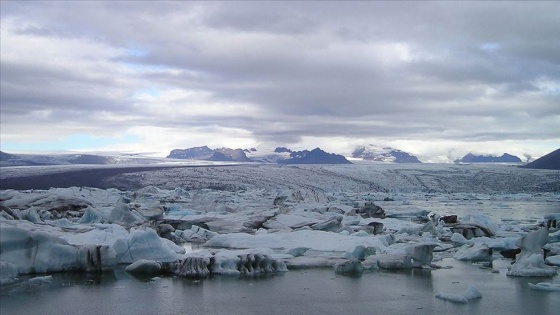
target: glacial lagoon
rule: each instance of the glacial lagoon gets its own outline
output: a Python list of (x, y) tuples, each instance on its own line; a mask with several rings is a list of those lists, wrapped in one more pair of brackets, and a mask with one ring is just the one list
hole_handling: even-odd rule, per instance
[[(560, 284), (557, 278), (519, 278), (506, 276), (508, 261), (499, 259), (493, 263), (500, 273), (494, 273), (471, 263), (458, 261), (451, 258), (440, 261), (441, 265), (452, 266), (452, 269), (426, 270), (416, 269), (397, 271), (380, 271), (363, 274), (359, 277), (337, 275), (330, 269), (320, 268), (293, 270), (276, 275), (248, 276), (215, 276), (205, 279), (188, 279), (170, 276), (157, 277), (147, 276), (134, 276), (119, 268), (113, 272), (98, 274), (76, 273), (54, 273), (52, 282), (32, 287), (4, 286), (0, 298), (0, 313), (4, 315), (19, 314), (249, 314), (474, 314), (558, 314), (559, 292), (534, 291), (528, 287), (528, 283), (548, 282)], [(483, 296), (466, 304), (458, 304), (435, 298), (436, 292), (462, 293), (474, 283)]]
[[(243, 165), (230, 167), (182, 168), (117, 174), (102, 181), (119, 189), (72, 187), (47, 190), (2, 190), (2, 197), (19, 219), (1, 219), (2, 231), (17, 231), (16, 243), (2, 237), (1, 260), (8, 262), (0, 296), (0, 314), (346, 314), (408, 314), (557, 314), (560, 292), (535, 290), (541, 288), (560, 289), (560, 277), (514, 277), (506, 275), (513, 261), (500, 255), (500, 249), (514, 248), (517, 241), (539, 230), (548, 217), (558, 217), (560, 212), (559, 173), (552, 171), (530, 171), (507, 167), (435, 165), (403, 166), (368, 165), (288, 167)], [(184, 259), (201, 251), (223, 253), (224, 275), (189, 278), (165, 272), (138, 276), (123, 269), (137, 259)], [(406, 253), (409, 247), (437, 244), (427, 256), (424, 265), (400, 270), (388, 270), (383, 267), (348, 275), (335, 273), (335, 264), (366, 252), (358, 250), (362, 245), (376, 250), (367, 258)], [(154, 231), (162, 221), (144, 218), (139, 213), (161, 205), (167, 207), (163, 219), (169, 222), (204, 222), (211, 231), (178, 226), (172, 236), (195, 239), (211, 247), (184, 245), (180, 248)], [(262, 246), (268, 248), (268, 259), (286, 261), (289, 271), (241, 273), (236, 268), (237, 250), (261, 251)], [(449, 229), (454, 226), (430, 220), (429, 213), (440, 215), (455, 214), (460, 221), (491, 231), (495, 236), (464, 239)], [(92, 267), (68, 253), (90, 253), (87, 243), (102, 247), (112, 262), (104, 273), (78, 271)], [(12, 246), (30, 236), (43, 251), (39, 260), (20, 261), (27, 249)], [(485, 255), (482, 262), (457, 260), (453, 255), (470, 244), (483, 248)], [(384, 208), (384, 218), (362, 217), (357, 213), (369, 201)], [(51, 208), (66, 209), (67, 204), (88, 205), (85, 211), (75, 211), (62, 218), (54, 218)], [(546, 247), (558, 255), (558, 228), (551, 228)], [(454, 296), (465, 297), (472, 287), (479, 295), (463, 303), (452, 302)], [(384, 223), (381, 234), (365, 233), (371, 222)], [(22, 168), (1, 175), (15, 177), (30, 170)], [(311, 227), (330, 227), (325, 222), (335, 222), (337, 230), (318, 230)], [(290, 256), (292, 249), (307, 249), (301, 257)], [(246, 222), (253, 224), (265, 219), (261, 227), (247, 230)], [(548, 272), (555, 268), (540, 262), (539, 267)], [(32, 274), (38, 267), (52, 272)], [(125, 249), (136, 247), (133, 258)]]

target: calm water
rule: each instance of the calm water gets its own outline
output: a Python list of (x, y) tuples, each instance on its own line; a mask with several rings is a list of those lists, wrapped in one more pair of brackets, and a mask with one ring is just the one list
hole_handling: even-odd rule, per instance
[[(560, 283), (558, 276), (554, 278), (513, 278), (505, 276), (506, 261), (499, 261), (494, 265), (501, 269), (501, 273), (492, 273), (469, 263), (446, 259), (438, 263), (442, 265), (452, 265), (453, 269), (443, 269), (432, 271), (416, 270), (366, 273), (359, 277), (338, 276), (330, 269), (293, 270), (280, 275), (263, 277), (242, 277), (218, 276), (198, 281), (167, 276), (152, 282), (149, 277), (134, 277), (120, 268), (114, 272), (101, 275), (75, 274), (54, 274), (52, 283), (33, 288), (23, 288), (16, 286), (4, 286), (0, 298), (0, 311), (2, 315), (19, 314), (264, 314), (444, 314), (557, 314), (560, 293), (529, 290), (527, 283), (548, 282)], [(436, 292), (463, 293), (469, 285), (475, 285), (483, 295), (482, 299), (474, 300), (467, 304), (455, 304), (434, 298)]]

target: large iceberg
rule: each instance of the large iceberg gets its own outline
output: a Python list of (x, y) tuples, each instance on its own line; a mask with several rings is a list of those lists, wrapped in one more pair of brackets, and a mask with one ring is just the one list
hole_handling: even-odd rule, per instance
[(115, 250), (111, 246), (103, 245), (71, 245), (66, 241), (57, 236), (52, 235), (42, 231), (35, 231), (15, 226), (3, 226), (0, 230), (0, 262), (16, 265), (18, 274), (24, 274), (54, 272), (65, 271), (99, 271), (110, 270), (115, 267), (117, 262)]
[(531, 232), (519, 240), (518, 245), (521, 249), (521, 252), (516, 256), (516, 260), (507, 273), (508, 276), (513, 276), (544, 277), (556, 275), (557, 271), (555, 267), (545, 265), (543, 246), (548, 243), (548, 227), (543, 227), (538, 230)]

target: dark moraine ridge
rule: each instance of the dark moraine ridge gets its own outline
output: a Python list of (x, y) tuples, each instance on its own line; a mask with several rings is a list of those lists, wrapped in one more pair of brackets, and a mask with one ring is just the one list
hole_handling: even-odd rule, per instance
[(148, 167), (137, 167), (107, 168), (72, 170), (55, 173), (21, 177), (5, 178), (0, 180), (0, 189), (14, 189), (18, 190), (58, 188), (77, 187), (83, 186), (103, 189), (114, 188), (121, 189), (130, 187), (119, 187), (106, 179), (126, 173), (130, 173), (161, 170), (186, 167), (198, 167), (196, 166), (152, 166)]

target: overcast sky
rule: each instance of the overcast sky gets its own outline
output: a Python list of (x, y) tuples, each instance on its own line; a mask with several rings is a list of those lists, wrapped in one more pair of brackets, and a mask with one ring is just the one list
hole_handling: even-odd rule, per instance
[(415, 154), (425, 161), (442, 161), (471, 152), (541, 156), (560, 147), (560, 2), (479, 2), (254, 2), (133, 2), (71, 1), (15, 2), (1, 1), (1, 150), (11, 152), (26, 150), (109, 150), (159, 153), (164, 156), (172, 149), (199, 146), (244, 148), (286, 146), (296, 149), (312, 149), (318, 146), (329, 151), (348, 155), (357, 145), (372, 144), (395, 147)]

